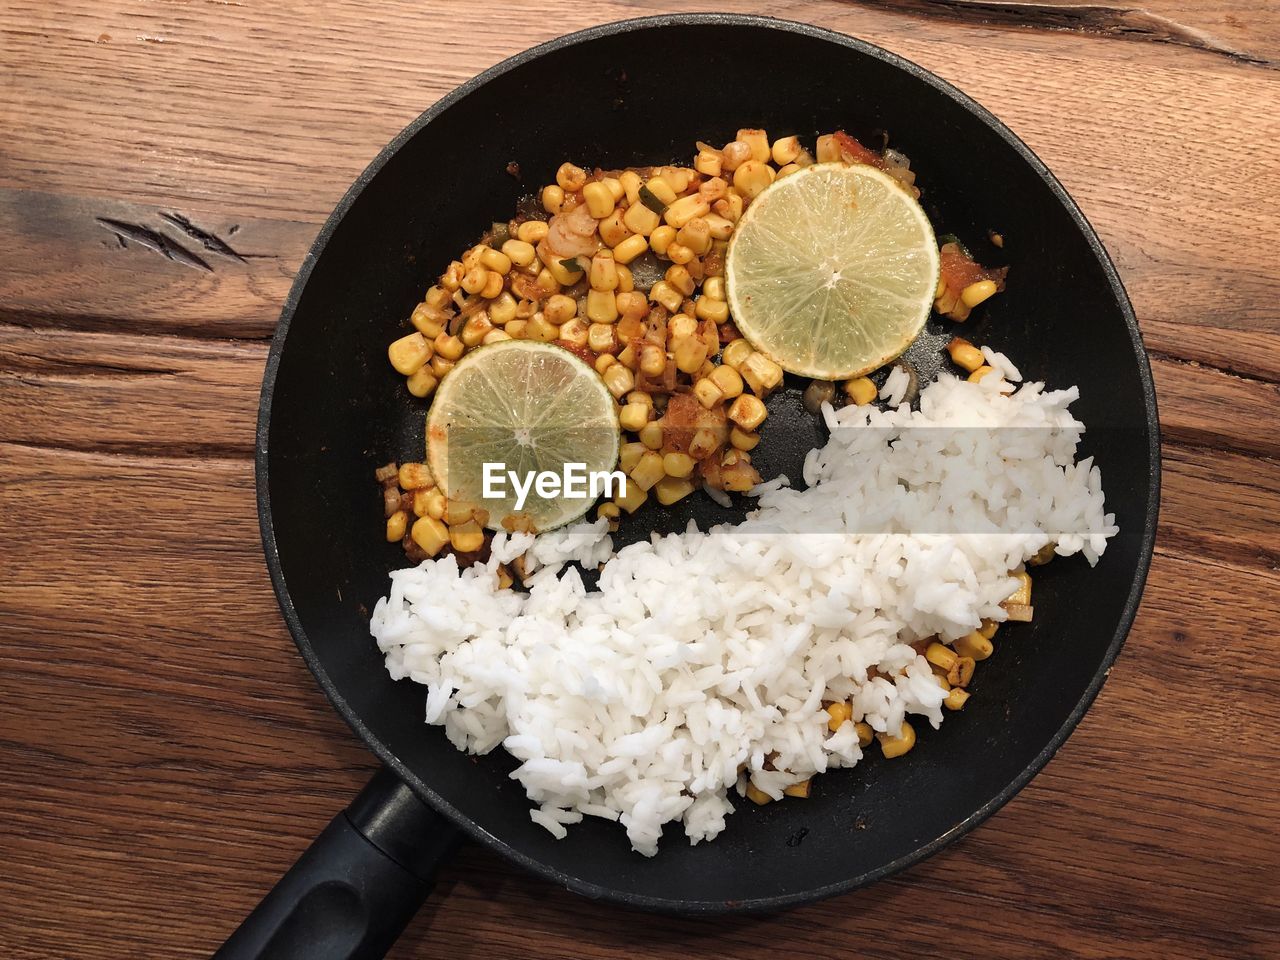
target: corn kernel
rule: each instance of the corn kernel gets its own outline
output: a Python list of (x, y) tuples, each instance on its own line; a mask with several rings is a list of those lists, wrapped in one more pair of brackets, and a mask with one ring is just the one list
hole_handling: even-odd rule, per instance
[(548, 299), (542, 312), (546, 321), (558, 327), (577, 315), (577, 302), (572, 298), (559, 293)]
[(639, 188), (643, 182), (641, 177), (635, 171), (628, 170), (619, 175), (619, 181), (623, 188), (626, 197), (629, 204), (633, 205), (638, 202), (638, 194)]
[(560, 326), (557, 341), (576, 347), (584, 347), (588, 346), (589, 327), (585, 320), (579, 317), (575, 317)]
[(631, 232), (645, 236), (650, 235), (659, 225), (661, 221), (658, 214), (641, 203), (633, 203), (627, 210), (623, 217), (623, 223)]
[(473, 347), (479, 345), (483, 340), (484, 336), (495, 329), (485, 311), (480, 311), (467, 319), (459, 336), (465, 347)]
[(489, 247), (485, 247), (480, 254), (480, 262), (484, 267), (501, 275), (508, 273), (511, 269), (513, 261), (502, 251)]
[(783, 376), (782, 367), (761, 353), (753, 352), (737, 365), (737, 369), (748, 386), (758, 395), (765, 395), (781, 383)]
[(760, 443), (759, 433), (745, 431), (735, 424), (730, 430), (729, 438), (731, 446), (735, 449), (745, 452), (751, 451)]
[(677, 339), (671, 346), (677, 369), (685, 373), (691, 374), (696, 373), (707, 358), (707, 344), (698, 337), (691, 336)]
[(639, 370), (650, 378), (659, 378), (665, 373), (667, 360), (665, 352), (662, 347), (655, 343), (645, 343), (640, 347)]
[(543, 312), (537, 312), (525, 327), (525, 339), (547, 342), (551, 342), (559, 338), (559, 328), (547, 320)]
[(869, 404), (874, 401), (878, 393), (877, 389), (872, 381), (865, 376), (847, 381), (844, 386), (846, 394), (853, 403), (859, 405)]
[(992, 641), (977, 631), (972, 632), (954, 641), (953, 646), (956, 652), (962, 656), (969, 657), (976, 661), (982, 661), (993, 655), (994, 649)]
[(544, 268), (538, 273), (536, 282), (538, 289), (542, 296), (549, 296), (559, 292), (561, 287), (559, 282), (552, 273), (549, 268)]
[(651, 194), (661, 202), (664, 206), (669, 205), (677, 200), (677, 193), (663, 176), (655, 176), (646, 181), (645, 186)]
[(670, 476), (665, 476), (652, 488), (659, 503), (664, 506), (669, 506), (684, 498), (694, 491), (695, 486), (689, 479)]
[(619, 340), (624, 340), (627, 344), (617, 355), (619, 364), (634, 372), (639, 369), (639, 351), (634, 342), (630, 342), (619, 336)]
[(605, 177), (600, 181), (608, 191), (611, 198), (615, 203), (621, 201), (625, 196), (625, 191), (621, 183), (617, 178), (609, 177)]
[(925, 652), (925, 658), (931, 664), (945, 671), (949, 671), (955, 664), (958, 658), (955, 652), (942, 644), (936, 641), (929, 644)]
[(678, 452), (667, 453), (663, 458), (663, 467), (666, 474), (670, 477), (678, 479), (688, 478), (692, 473), (696, 465), (695, 460), (686, 453)]
[(624, 429), (634, 432), (641, 430), (650, 418), (651, 407), (643, 404), (629, 403), (621, 407), (618, 417), (620, 426)]
[(554, 215), (560, 213), (564, 202), (565, 192), (559, 185), (548, 185), (541, 190), (541, 205), (546, 212)]
[(971, 695), (968, 691), (960, 687), (953, 687), (944, 699), (943, 704), (948, 710), (957, 711), (963, 708), (965, 704)]
[(669, 318), (667, 324), (667, 336), (669, 342), (697, 335), (698, 325), (694, 318), (682, 313), (677, 313)]
[(658, 257), (666, 257), (670, 243), (674, 243), (677, 232), (675, 228), (665, 224), (656, 228), (650, 235), (648, 241), (649, 246)]
[(773, 168), (763, 161), (752, 159), (743, 164), (735, 171), (733, 182), (736, 189), (747, 199), (753, 199), (774, 181), (775, 175)]
[(529, 320), (525, 319), (515, 319), (507, 323), (503, 329), (512, 339), (524, 339)]
[(771, 147), (771, 157), (774, 163), (781, 167), (792, 163), (800, 154), (802, 150), (798, 137), (793, 136), (776, 139)]
[(1018, 588), (1006, 599), (1005, 603), (1020, 604), (1030, 604), (1032, 600), (1032, 583), (1030, 575), (1024, 571), (1012, 573), (1011, 576), (1018, 581)]
[(650, 421), (639, 431), (638, 436), (641, 443), (650, 450), (657, 450), (661, 448), (663, 444), (663, 429), (658, 421)]
[(622, 319), (640, 320), (649, 312), (648, 301), (645, 295), (638, 291), (633, 290), (618, 293), (615, 299), (618, 312)]
[(451, 526), (449, 532), (450, 541), (454, 550), (460, 553), (472, 553), (482, 548), (484, 540), (483, 531), (475, 519), (471, 519), (457, 526)]
[(679, 264), (674, 264), (666, 270), (664, 277), (667, 283), (676, 290), (684, 297), (690, 296), (696, 288), (696, 283), (686, 267)]
[(711, 240), (710, 226), (704, 217), (695, 217), (677, 231), (676, 242), (692, 250), (694, 254), (699, 256), (704, 255), (710, 250)]
[(598, 220), (603, 219), (613, 212), (615, 205), (615, 200), (609, 189), (604, 183), (596, 181), (588, 183), (582, 188), (584, 201), (591, 216)]
[(997, 284), (990, 280), (982, 280), (969, 285), (962, 289), (960, 299), (967, 307), (972, 308), (977, 306), (994, 295), (997, 291)]
[(636, 236), (626, 226), (624, 221), (625, 211), (620, 208), (615, 210), (599, 222), (598, 229), (600, 237), (605, 244), (611, 247), (617, 247), (625, 241)]
[(678, 312), (682, 302), (682, 295), (664, 280), (653, 284), (649, 292), (649, 299), (660, 304), (672, 313)]
[(983, 365), (985, 361), (981, 350), (963, 338), (955, 337), (948, 345), (946, 349), (953, 362), (967, 371), (973, 372)]
[(712, 298), (708, 296), (704, 292), (703, 296), (699, 297), (695, 304), (695, 315), (700, 319), (709, 320), (717, 324), (727, 322), (729, 314), (728, 306), (725, 301)]
[(752, 783), (748, 783), (745, 790), (746, 797), (754, 803), (758, 805), (766, 805), (774, 799), (768, 794), (758, 788)]
[(746, 144), (750, 148), (751, 158), (757, 161), (767, 161), (770, 157), (770, 150), (768, 137), (765, 130), (756, 128), (744, 128), (737, 131), (736, 140)]
[(451, 262), (445, 272), (441, 275), (440, 282), (441, 286), (447, 291), (451, 293), (456, 292), (460, 287), (461, 279), (465, 272), (465, 267), (461, 262), (456, 260)]
[(966, 656), (957, 657), (955, 664), (947, 671), (947, 679), (953, 686), (966, 687), (971, 680), (977, 663), (973, 658)]
[(904, 755), (912, 749), (915, 744), (916, 738), (914, 730), (910, 724), (904, 720), (899, 733), (896, 737), (883, 733), (876, 734), (877, 739), (879, 740), (884, 757), (893, 758)]
[(587, 295), (586, 311), (588, 319), (594, 323), (612, 323), (617, 320), (618, 314), (615, 294), (610, 290), (603, 290), (591, 289)]
[(663, 215), (663, 219), (671, 226), (678, 230), (696, 217), (703, 217), (710, 212), (710, 205), (698, 195), (694, 194), (679, 199), (669, 205)]
[(614, 325), (605, 323), (592, 323), (588, 328), (588, 347), (594, 352), (607, 355), (615, 352), (618, 348)]
[(700, 379), (694, 384), (693, 393), (705, 409), (712, 409), (724, 398), (724, 394), (720, 387), (710, 379)]
[(618, 287), (618, 272), (612, 251), (604, 250), (595, 254), (592, 259), (589, 274), (589, 282), (592, 290), (613, 292)]
[(513, 296), (509, 293), (502, 293), (488, 308), (489, 321), (496, 326), (504, 326), (516, 316), (517, 304)]
[(711, 150), (700, 150), (694, 159), (694, 169), (703, 176), (716, 177), (720, 175), (722, 168), (722, 157), (719, 152)]
[(732, 223), (737, 223), (742, 215), (744, 207), (744, 201), (741, 193), (733, 192), (720, 200), (716, 201), (713, 208), (717, 214)]
[(634, 377), (631, 371), (621, 364), (616, 364), (608, 367), (603, 374), (603, 378), (606, 385), (615, 398), (619, 398), (634, 389)]
[(811, 791), (811, 778), (786, 786), (783, 790), (785, 796), (797, 798), (809, 798)]
[(622, 264), (617, 264), (618, 282), (617, 291), (620, 293), (634, 291), (634, 278), (631, 270), (626, 266)]
[(441, 520), (429, 516), (416, 519), (410, 531), (411, 539), (429, 556), (435, 557), (449, 542), (449, 530)]
[(501, 246), (502, 254), (506, 256), (510, 263), (520, 267), (528, 267), (534, 262), (536, 255), (534, 246), (529, 242), (519, 239), (509, 239)]
[(502, 292), (504, 288), (504, 279), (503, 275), (491, 270), (486, 277), (486, 281), (480, 292), (480, 296), (486, 299), (493, 299), (499, 296)]
[[(547, 222), (538, 220), (530, 220), (522, 223), (517, 227), (516, 235), (519, 240), (530, 245), (535, 245), (545, 238), (550, 230)], [(513, 257), (513, 262), (519, 262)]]
[(395, 370), (405, 376), (410, 376), (422, 368), (431, 358), (433, 351), (432, 346), (419, 331), (398, 339), (388, 346), (388, 359)]
[(999, 622), (991, 620), (983, 620), (978, 632), (988, 639), (992, 639), (999, 628)]
[(744, 394), (737, 397), (730, 406), (728, 412), (728, 418), (745, 430), (752, 431), (758, 428), (767, 416), (767, 410), (763, 403), (756, 397)]
[(615, 495), (614, 502), (629, 514), (634, 513), (646, 500), (648, 496), (647, 490), (643, 489), (639, 485), (628, 477), (622, 485), (622, 489)]
[(819, 136), (816, 141), (816, 158), (818, 163), (834, 162), (842, 160), (838, 142), (833, 134)]
[(636, 441), (621, 444), (619, 460), (619, 469), (625, 474), (630, 474), (640, 459), (648, 449), (643, 443)]
[(398, 510), (386, 519), (386, 540), (389, 542), (397, 542), (403, 539), (407, 528), (408, 518), (408, 514), (403, 510)]
[(715, 432), (707, 428), (699, 428), (694, 433), (689, 445), (689, 455), (696, 460), (703, 460), (715, 451), (719, 445), (719, 439)]
[(829, 714), (828, 727), (831, 732), (836, 732), (843, 724), (851, 719), (852, 715), (851, 707), (847, 703), (839, 702), (828, 706), (825, 711)]
[(750, 145), (742, 141), (736, 139), (725, 145), (721, 152), (722, 156), (722, 170), (728, 172), (736, 170), (739, 165), (753, 158), (753, 152)]
[(425, 365), (407, 378), (406, 385), (411, 395), (420, 398), (426, 398), (433, 392), (438, 385), (438, 379), (431, 371), (430, 367)]
[(430, 365), (432, 374), (440, 381), (446, 374), (452, 370), (455, 364), (451, 361), (437, 354), (432, 359)]
[(874, 738), (874, 730), (868, 723), (860, 721), (855, 723), (855, 728), (858, 738), (859, 746), (864, 748), (870, 744)]
[(746, 339), (739, 338), (732, 341), (725, 346), (722, 352), (722, 364), (738, 370), (744, 361), (755, 352)]
[(573, 286), (583, 275), (582, 261), (578, 258), (569, 258), (557, 259), (553, 258), (550, 263), (546, 264), (546, 269), (557, 284), (561, 287)]
[(571, 163), (566, 162), (559, 167), (556, 174), (556, 183), (566, 192), (574, 192), (583, 188), (586, 181), (586, 171)]
[(710, 375), (710, 379), (721, 391), (724, 397), (728, 399), (737, 398), (743, 391), (743, 380), (738, 371), (729, 366), (721, 365), (715, 367)]
[(438, 311), (423, 304), (419, 304), (411, 314), (410, 319), (413, 325), (427, 340), (431, 340), (441, 332), (451, 312)]
[(970, 373), (967, 380), (971, 382), (979, 382), (987, 375), (993, 372), (993, 368), (987, 365), (979, 366), (979, 367)]
[(642, 236), (633, 234), (614, 246), (612, 253), (617, 264), (628, 264), (644, 253), (649, 249), (649, 242)]

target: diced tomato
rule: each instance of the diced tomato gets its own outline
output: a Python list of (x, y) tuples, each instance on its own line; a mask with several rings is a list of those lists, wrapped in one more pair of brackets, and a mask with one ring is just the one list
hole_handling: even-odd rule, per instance
[(842, 130), (838, 130), (833, 135), (839, 148), (843, 160), (847, 163), (859, 163), (883, 169), (884, 163), (883, 157), (878, 153), (864, 146), (856, 139)]

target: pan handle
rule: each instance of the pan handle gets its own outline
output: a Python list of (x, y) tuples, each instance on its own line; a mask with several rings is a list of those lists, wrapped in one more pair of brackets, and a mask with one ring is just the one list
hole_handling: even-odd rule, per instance
[(431, 891), (435, 870), (450, 857), (460, 838), (459, 831), (420, 800), (398, 777), (383, 767), (346, 810), (338, 814), (215, 954), (213, 960), (372, 960), (383, 957)]

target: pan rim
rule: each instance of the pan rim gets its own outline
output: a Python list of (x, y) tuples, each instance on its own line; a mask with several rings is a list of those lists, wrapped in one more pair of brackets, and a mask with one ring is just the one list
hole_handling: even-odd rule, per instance
[[(264, 369), (256, 431), (255, 460), (256, 495), (262, 544), (275, 595), (295, 644), (332, 706), (376, 756), (436, 810), (464, 832), (526, 870), (589, 899), (649, 911), (708, 916), (776, 910), (809, 903), (861, 888), (919, 863), (965, 835), (1003, 807), (1043, 769), (1074, 730), (1102, 688), (1135, 620), (1153, 555), (1160, 505), (1161, 467), (1158, 409), (1150, 363), (1127, 292), (1097, 233), (1057, 178), (1031, 149), (987, 109), (943, 79), (911, 61), (871, 43), (823, 27), (760, 15), (703, 13), (657, 15), (609, 22), (559, 37), (520, 52), (486, 69), (443, 96), (393, 138), (357, 177), (324, 223), (304, 258), (283, 307)], [(825, 886), (773, 896), (735, 901), (692, 901), (650, 896), (585, 881), (524, 853), (479, 826), (437, 794), (366, 726), (342, 695), (315, 653), (291, 598), (281, 566), (271, 514), (268, 442), (273, 393), (283, 348), (301, 296), (332, 235), (365, 188), (402, 146), (444, 111), (496, 77), (561, 49), (636, 30), (713, 25), (784, 31), (843, 46), (902, 71), (934, 88), (985, 124), (1025, 161), (1071, 218), (1097, 260), (1119, 306), (1138, 365), (1148, 436), (1148, 509), (1142, 525), (1138, 565), (1115, 632), (1087, 689), (1040, 753), (994, 797), (951, 829), (894, 861)]]

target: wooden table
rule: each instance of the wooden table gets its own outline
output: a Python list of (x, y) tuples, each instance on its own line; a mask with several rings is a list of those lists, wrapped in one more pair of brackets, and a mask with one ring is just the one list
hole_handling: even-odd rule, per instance
[[(374, 763), (318, 692), (279, 619), (258, 545), (251, 456), (258, 386), (268, 341), (291, 280), (319, 225), (355, 175), (394, 133), (457, 83), (530, 44), (598, 22), (704, 3), (552, 0), (476, 5), (436, 0), (241, 3), (229, 0), (8, 0), (0, 11), (0, 800), (0, 955), (9, 958), (205, 957), (365, 779)], [(1280, 7), (1243, 0), (1152, 0), (1146, 7), (948, 0), (727, 2), (717, 8), (801, 18), (879, 43), (954, 81), (1004, 119), (1055, 170), (1102, 234), (1132, 295), (1153, 360), (1166, 443), (1160, 540), (1140, 616), (1107, 686), (1076, 734), (1042, 774), (986, 826), (916, 869), (857, 894), (776, 916), (713, 922), (659, 919), (590, 906), (472, 847), (461, 855), (393, 955), (491, 958), (884, 957), (1274, 957), (1280, 954), (1280, 750), (1275, 732), (1280, 671), (1280, 445), (1275, 418), (1280, 409)]]

